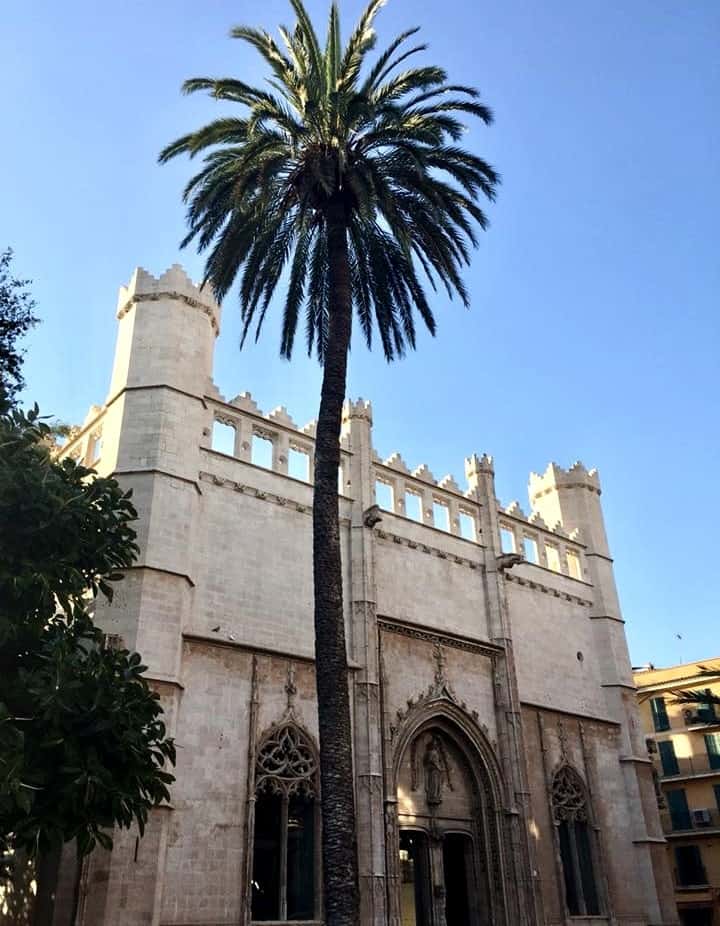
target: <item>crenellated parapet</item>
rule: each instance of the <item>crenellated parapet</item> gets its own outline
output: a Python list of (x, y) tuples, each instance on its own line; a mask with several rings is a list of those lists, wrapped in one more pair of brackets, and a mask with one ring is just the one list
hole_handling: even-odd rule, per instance
[(529, 492), (531, 502), (544, 495), (558, 489), (577, 488), (583, 488), (600, 496), (601, 490), (599, 475), (597, 469), (587, 469), (580, 461), (576, 461), (570, 468), (566, 469), (553, 462), (549, 464), (545, 472), (541, 475), (534, 472), (530, 473)]
[(361, 419), (366, 421), (372, 426), (372, 407), (371, 402), (360, 397), (356, 402), (349, 399), (345, 401), (343, 408), (343, 421), (348, 421), (351, 419)]
[(221, 309), (208, 285), (200, 286), (195, 284), (179, 264), (174, 264), (157, 278), (141, 267), (135, 269), (127, 286), (121, 286), (118, 294), (117, 318), (122, 319), (133, 306), (138, 303), (163, 299), (179, 300), (204, 312), (210, 320), (216, 335), (219, 334)]

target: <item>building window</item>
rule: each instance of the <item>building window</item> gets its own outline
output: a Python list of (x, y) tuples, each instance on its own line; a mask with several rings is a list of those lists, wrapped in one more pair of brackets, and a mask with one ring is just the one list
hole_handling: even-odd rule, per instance
[(661, 732), (670, 729), (670, 725), (664, 697), (652, 698), (650, 703), (651, 707), (653, 722), (655, 731)]
[(691, 886), (698, 886), (707, 884), (707, 877), (703, 863), (700, 848), (696, 845), (675, 847), (676, 875), (677, 884), (684, 887)]
[(501, 547), (503, 553), (514, 553), (516, 550), (514, 533), (511, 529), (504, 527), (500, 527)]
[(538, 548), (536, 540), (527, 536), (523, 536), (523, 550), (526, 561), (533, 564), (537, 564), (539, 560), (538, 553)]
[(715, 798), (716, 804), (719, 812), (720, 810), (720, 785), (714, 785), (713, 787)]
[(546, 544), (545, 547), (547, 567), (553, 571), (557, 572), (561, 572), (561, 567), (559, 549), (551, 544)]
[(580, 559), (577, 553), (568, 550), (566, 556), (567, 559), (568, 573), (572, 578), (581, 580), (582, 578)]
[(418, 522), (422, 523), (423, 519), (422, 501), (421, 497), (417, 493), (406, 491), (405, 494), (405, 513), (407, 517)]
[(658, 742), (658, 748), (664, 776), (679, 775), (679, 767), (673, 742), (669, 740)]
[(704, 738), (708, 757), (709, 767), (712, 769), (720, 769), (720, 734), (716, 733), (706, 734)]
[(705, 702), (701, 702), (698, 706), (697, 715), (698, 721), (702, 723), (713, 723), (717, 721), (715, 705), (711, 699), (712, 697), (712, 693), (710, 689), (705, 689), (705, 694), (708, 696), (709, 700)]
[(671, 820), (671, 825), (673, 830), (683, 830), (692, 828), (692, 823), (685, 790), (683, 788), (666, 790), (665, 795)]
[(99, 461), (102, 454), (102, 437), (100, 433), (98, 433), (91, 438), (90, 445), (89, 461), (90, 465), (93, 465)]
[(476, 533), (475, 518), (470, 514), (466, 512), (460, 511), (458, 515), (458, 520), (459, 534), (463, 539), (474, 541), (476, 540)]
[(376, 504), (382, 509), (389, 512), (394, 512), (394, 492), (391, 484), (380, 480), (375, 480), (375, 496)]
[(433, 522), (435, 527), (441, 530), (448, 532), (450, 531), (450, 526), (449, 509), (447, 505), (441, 502), (433, 501)]
[(588, 803), (585, 787), (578, 773), (568, 766), (563, 766), (556, 774), (553, 780), (552, 795), (553, 818), (557, 831), (565, 889), (565, 899), (568, 912), (570, 916), (600, 916), (599, 898), (596, 883), (593, 841), (594, 836), (590, 824)]
[(236, 434), (234, 426), (225, 422), (215, 419), (213, 423), (211, 442), (212, 450), (231, 456), (234, 456), (235, 438)]
[(254, 465), (269, 469), (273, 469), (273, 442), (270, 438), (258, 433), (253, 433), (251, 443), (251, 461)]
[(260, 745), (256, 767), (256, 790), (251, 911), (253, 921), (305, 921), (319, 918), (317, 854), (316, 849), (318, 837), (317, 772), (318, 767), (316, 753), (308, 735), (293, 723), (285, 723), (271, 729)]
[(310, 456), (308, 452), (295, 447), (290, 447), (288, 454), (288, 474), (294, 478), (305, 482), (309, 481), (310, 475)]

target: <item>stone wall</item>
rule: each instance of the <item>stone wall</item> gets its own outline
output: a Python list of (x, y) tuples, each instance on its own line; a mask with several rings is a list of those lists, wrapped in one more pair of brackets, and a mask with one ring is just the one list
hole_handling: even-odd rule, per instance
[[(600, 507), (598, 475), (578, 464), (567, 471), (555, 466), (532, 480), (532, 513), (527, 517), (518, 503), (503, 507), (495, 497), (493, 459), (483, 454), (466, 460), (466, 489), (447, 476), (437, 481), (424, 464), (411, 470), (398, 453), (382, 460), (372, 447), (372, 408), (363, 401), (346, 405), (343, 428), (340, 510), (354, 743), (363, 926), (399, 923), (398, 828), (408, 817), (399, 793), (411, 754), (436, 738), (455, 764), (467, 763), (455, 777), (477, 791), (473, 801), (444, 785), (441, 813), (432, 799), (420, 816), (434, 846), (435, 920), (444, 916), (438, 847), (450, 807), (476, 807), (469, 826), (486, 888), (477, 922), (505, 926), (568, 923), (549, 797), (554, 772), (564, 763), (576, 770), (589, 795), (597, 842), (596, 873), (602, 896), (602, 922), (636, 926), (676, 922), (660, 888), (667, 872), (657, 864), (646, 790), (652, 787), (638, 740), (627, 653)], [(311, 521), (314, 426), (297, 427), (284, 408), (264, 415), (247, 392), (227, 402), (212, 384), (212, 346), (221, 315), (210, 298), (175, 268), (157, 280), (139, 271), (120, 296), (118, 343), (110, 397), (92, 412), (63, 452), (84, 459), (133, 488), (139, 513), (140, 559), (110, 604), (98, 607), (98, 620), (141, 652), (168, 708), (179, 754), (171, 806), (157, 810), (143, 841), (134, 833), (119, 834), (112, 854), (98, 853), (84, 869), (80, 923), (222, 926), (249, 922), (256, 751), (264, 733), (284, 718), (317, 742), (312, 607)], [(258, 440), (272, 442), (266, 467), (255, 456)], [(386, 509), (373, 527), (365, 515), (380, 500)], [(216, 442), (217, 424), (231, 428), (222, 447)], [(299, 452), (307, 463), (303, 474), (293, 469)]]

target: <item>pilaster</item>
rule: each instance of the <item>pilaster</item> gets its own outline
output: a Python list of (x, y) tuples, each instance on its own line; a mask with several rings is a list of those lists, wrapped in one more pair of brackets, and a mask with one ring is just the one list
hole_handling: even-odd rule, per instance
[(364, 513), (375, 504), (374, 482), (372, 476), (372, 413), (370, 402), (346, 402), (343, 415), (343, 433), (347, 438), (350, 452), (349, 475), (353, 497), (350, 537), (351, 576), (349, 649), (351, 658), (360, 668), (353, 674), (354, 754), (356, 782), (356, 812), (361, 905), (361, 922), (365, 925), (385, 926), (387, 920), (385, 870), (384, 782), (382, 754), (382, 723), (380, 697), (380, 675), (374, 569), (374, 544), (371, 527), (365, 525)]
[(526, 775), (521, 714), (504, 582), (497, 560), (502, 553), (495, 492), (493, 459), (487, 455), (467, 458), (465, 467), (470, 491), (480, 507), (480, 537), (484, 552), (483, 580), (485, 585), (488, 624), (491, 641), (503, 649), (493, 662), (495, 705), (499, 756), (511, 803), (505, 809), (511, 840), (508, 863), (512, 888), (508, 893), (509, 918), (511, 923), (526, 926), (542, 922), (539, 893), (535, 889), (528, 829), (530, 798)]

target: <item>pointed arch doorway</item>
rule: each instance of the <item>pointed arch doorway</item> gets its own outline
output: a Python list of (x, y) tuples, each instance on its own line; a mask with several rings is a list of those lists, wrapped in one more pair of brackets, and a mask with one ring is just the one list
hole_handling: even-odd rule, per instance
[(480, 730), (473, 738), (449, 717), (439, 714), (422, 723), (398, 745), (399, 757), (396, 766), (396, 826), (397, 892), (395, 921), (403, 926), (493, 926), (504, 922), (499, 779), (488, 761), (489, 745), (479, 750)]

